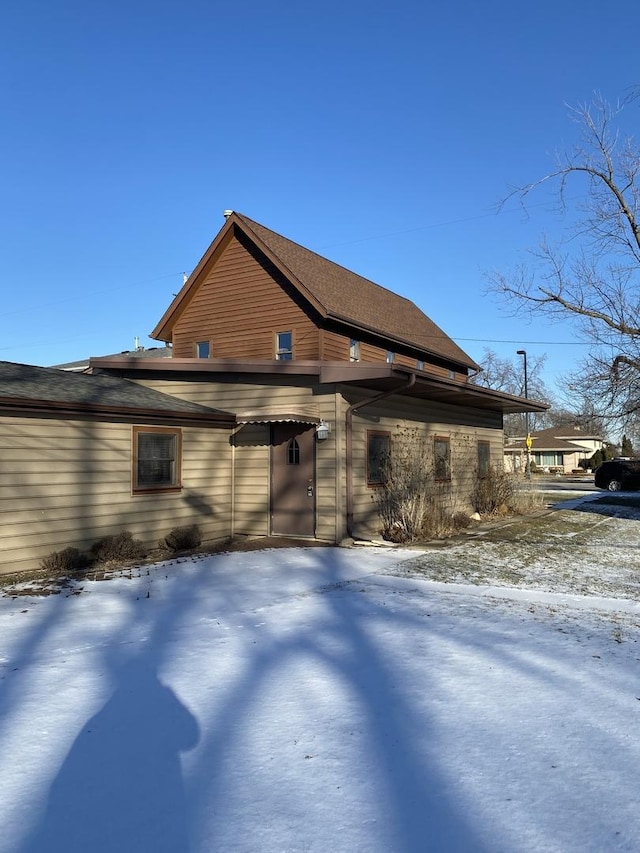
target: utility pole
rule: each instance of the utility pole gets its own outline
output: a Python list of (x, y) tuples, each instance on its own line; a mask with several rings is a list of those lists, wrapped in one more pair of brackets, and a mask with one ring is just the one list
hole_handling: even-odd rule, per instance
[[(531, 478), (530, 459), (530, 452), (532, 444), (529, 422), (529, 411), (525, 411), (525, 423), (526, 437), (525, 441), (526, 447), (526, 477), (529, 481)], [(527, 354), (525, 350), (518, 350), (517, 354), (523, 357), (524, 377), (524, 395), (525, 399), (528, 399), (528, 385), (527, 362)]]

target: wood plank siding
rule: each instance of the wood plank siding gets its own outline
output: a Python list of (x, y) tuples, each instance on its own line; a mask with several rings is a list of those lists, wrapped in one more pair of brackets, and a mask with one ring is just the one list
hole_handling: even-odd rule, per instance
[[(376, 503), (376, 487), (367, 486), (367, 433), (371, 430), (390, 432), (391, 441), (404, 430), (414, 428), (431, 449), (436, 436), (449, 439), (451, 460), (451, 481), (437, 485), (438, 497), (449, 512), (471, 512), (470, 498), (477, 464), (477, 446), (480, 441), (489, 442), (490, 464), (503, 467), (503, 438), (501, 417), (499, 413), (482, 410), (463, 409), (439, 403), (419, 401), (401, 396), (393, 396), (373, 406), (365, 408), (354, 416), (353, 433), (354, 534), (364, 538), (379, 534), (380, 526)], [(364, 399), (366, 395), (349, 390), (343, 404), (345, 412), (348, 404)]]
[(209, 341), (211, 358), (240, 357), (244, 358), (271, 359), (275, 356), (274, 344), (276, 332), (289, 331), (293, 332), (294, 359), (319, 359), (319, 329), (292, 296), (291, 290), (276, 272), (259, 262), (255, 252), (233, 238), (207, 274), (177, 323), (173, 333), (174, 357), (195, 357), (196, 342)]
[(37, 569), (43, 556), (70, 546), (86, 549), (99, 538), (128, 530), (152, 548), (177, 525), (199, 523), (205, 542), (230, 536), (231, 472), (230, 429), (182, 427), (182, 489), (176, 492), (132, 495), (131, 486), (132, 461), (132, 428), (131, 424), (4, 417), (0, 419), (0, 454), (2, 475), (0, 486), (0, 573)]
[[(450, 439), (452, 478), (441, 490), (448, 507), (453, 511), (470, 509), (469, 498), (472, 488), (479, 441), (489, 441), (491, 464), (502, 465), (502, 414), (493, 411), (466, 408), (394, 395), (375, 406), (366, 408), (353, 420), (354, 533), (366, 537), (377, 533), (379, 525), (375, 500), (375, 490), (367, 485), (366, 469), (367, 451), (367, 429), (387, 430), (394, 434), (404, 427), (417, 427), (429, 442), (437, 435)], [(290, 407), (316, 405), (320, 413), (332, 426), (329, 440), (316, 443), (316, 537), (328, 541), (339, 541), (346, 535), (346, 423), (346, 411), (350, 404), (370, 398), (373, 394), (347, 387), (321, 389), (291, 383), (285, 387), (280, 379), (247, 382), (144, 380), (144, 384), (190, 401), (234, 411), (250, 410), (254, 407), (286, 402)], [(268, 535), (269, 479), (268, 426), (248, 425), (237, 430), (234, 443), (234, 534)]]
[[(242, 383), (236, 380), (178, 381), (169, 379), (137, 380), (149, 387), (190, 401), (234, 412), (247, 411), (262, 407), (284, 404), (294, 410), (314, 406), (320, 416), (332, 426), (329, 440), (316, 443), (316, 538), (330, 542), (342, 537), (341, 519), (344, 514), (344, 496), (336, 479), (336, 471), (343, 467), (336, 456), (344, 430), (336, 418), (337, 399), (334, 387), (319, 389), (313, 386), (300, 384), (293, 379), (264, 377), (261, 382), (248, 380)], [(270, 469), (270, 433), (268, 425), (246, 424), (235, 429), (233, 444), (234, 461), (233, 470), (233, 534), (238, 535), (269, 535)]]
[[(349, 361), (351, 338), (359, 340), (360, 362), (387, 362), (388, 346), (373, 335), (364, 336), (359, 332), (326, 327), (320, 315), (300, 295), (271, 263), (250, 243), (239, 236), (228, 237), (203, 272), (199, 286), (194, 289), (186, 306), (177, 319), (172, 333), (173, 355), (178, 358), (197, 357), (197, 343), (208, 343), (210, 358), (271, 359), (275, 357), (275, 335), (279, 332), (293, 332), (293, 360)], [(434, 362), (433, 357), (398, 343), (394, 352), (396, 364), (415, 368), (419, 359), (423, 360), (432, 373), (448, 376), (451, 368)], [(458, 372), (458, 379), (466, 374)]]

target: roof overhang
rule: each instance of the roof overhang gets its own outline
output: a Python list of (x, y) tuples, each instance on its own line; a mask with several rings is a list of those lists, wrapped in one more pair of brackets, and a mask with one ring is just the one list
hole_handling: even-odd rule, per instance
[(320, 425), (321, 419), (318, 408), (314, 406), (289, 407), (277, 405), (260, 407), (237, 413), (236, 419), (239, 424), (261, 424), (289, 422)]
[(508, 414), (530, 412), (544, 412), (549, 408), (548, 404), (489, 389), (471, 382), (452, 379), (424, 371), (417, 371), (384, 363), (366, 363), (221, 359), (187, 359), (183, 358), (141, 359), (119, 357), (91, 359), (90, 365), (94, 369), (103, 369), (108, 372), (117, 372), (132, 378), (159, 377), (177, 378), (178, 374), (202, 381), (214, 381), (218, 378), (253, 374), (274, 377), (307, 377), (319, 385), (349, 385), (377, 392), (386, 392), (405, 384), (413, 374), (416, 378), (412, 387), (401, 392), (406, 396), (427, 401), (435, 401), (461, 407), (480, 409)]

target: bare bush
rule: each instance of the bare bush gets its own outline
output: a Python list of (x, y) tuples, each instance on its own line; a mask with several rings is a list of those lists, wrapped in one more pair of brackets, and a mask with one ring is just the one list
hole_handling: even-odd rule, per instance
[(392, 437), (392, 449), (386, 458), (379, 460), (383, 476), (383, 482), (377, 492), (378, 509), (382, 523), (384, 538), (394, 542), (410, 542), (418, 538), (422, 532), (426, 513), (430, 506), (430, 497), (433, 483), (432, 468), (432, 461), (426, 439), (418, 433), (416, 428), (404, 427)]
[(476, 474), (471, 499), (472, 505), (475, 511), (482, 515), (493, 515), (502, 508), (507, 508), (514, 492), (514, 477), (500, 468), (490, 467), (485, 476), (481, 477)]
[(51, 553), (42, 559), (41, 564), (41, 569), (55, 574), (73, 572), (87, 567), (88, 563), (90, 562), (88, 556), (75, 547), (68, 547), (60, 551)]
[(510, 510), (516, 514), (521, 515), (526, 515), (541, 509), (544, 505), (544, 498), (542, 492), (527, 481), (515, 481), (513, 492), (508, 505)]
[(96, 562), (103, 563), (115, 562), (142, 559), (146, 554), (146, 550), (143, 543), (139, 540), (133, 538), (132, 534), (128, 531), (123, 531), (118, 534), (107, 536), (95, 542), (91, 548), (91, 556)]
[(165, 547), (174, 552), (179, 552), (194, 549), (200, 546), (202, 539), (201, 531), (197, 524), (175, 528), (159, 543), (160, 547)]

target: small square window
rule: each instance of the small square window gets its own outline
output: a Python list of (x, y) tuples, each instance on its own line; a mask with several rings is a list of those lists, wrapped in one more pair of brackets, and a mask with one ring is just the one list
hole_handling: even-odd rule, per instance
[(210, 341), (202, 341), (196, 343), (196, 357), (200, 359), (208, 359), (210, 356)]
[(394, 363), (395, 359), (395, 353), (391, 351), (387, 351), (386, 356), (386, 362), (392, 364), (390, 363)]
[(443, 481), (447, 481), (451, 480), (451, 470), (450, 443), (448, 438), (435, 437), (434, 442), (434, 475), (436, 480)]
[(360, 341), (351, 338), (349, 348), (349, 358), (351, 362), (360, 362)]
[(145, 427), (133, 427), (133, 470), (132, 475), (134, 492), (141, 492), (161, 490), (171, 490), (180, 488), (181, 450), (181, 431), (176, 429)]
[(276, 333), (275, 350), (276, 348), (275, 356), (277, 360), (293, 360), (293, 353), (292, 340), (293, 336), (291, 331), (287, 331)]

